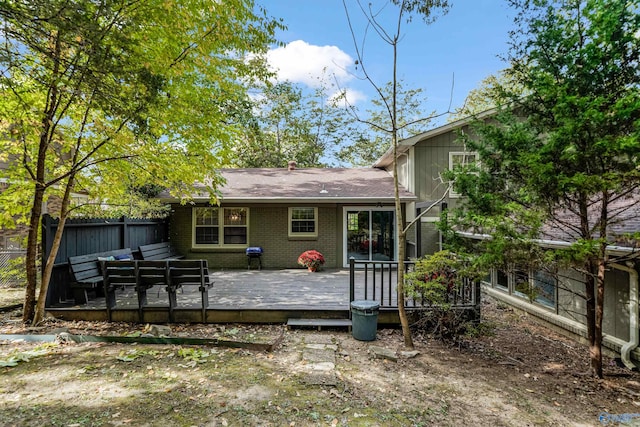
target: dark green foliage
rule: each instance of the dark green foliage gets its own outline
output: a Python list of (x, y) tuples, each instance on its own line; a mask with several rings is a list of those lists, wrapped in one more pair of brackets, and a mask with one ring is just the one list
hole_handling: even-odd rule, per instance
[(467, 260), (461, 256), (448, 251), (441, 251), (417, 260), (413, 270), (405, 275), (405, 291), (408, 297), (421, 305), (428, 306), (428, 310), (415, 313), (414, 327), (421, 330), (425, 330), (442, 338), (453, 338), (466, 332), (470, 320), (468, 312), (454, 308), (456, 295), (465, 283), (477, 281), (484, 274)]
[[(610, 259), (605, 247), (628, 237), (614, 234), (613, 226), (629, 219), (640, 187), (640, 69), (638, 62), (640, 51), (640, 0), (539, 1), (511, 0), (510, 4), (519, 10), (511, 37), (511, 49), (507, 58), (511, 66), (507, 73), (509, 81), (516, 84), (502, 91), (512, 104), (495, 117), (496, 123), (477, 123), (478, 140), (465, 139), (468, 148), (480, 152), (481, 169), (454, 171), (457, 191), (466, 196), (463, 210), (459, 211), (454, 222), (461, 229), (493, 236), (475, 245), (487, 253), (478, 259), (492, 261), (497, 268), (507, 262), (529, 266), (554, 260), (571, 264), (584, 278), (588, 326), (594, 375), (602, 376), (601, 355), (604, 272)], [(560, 240), (571, 246), (544, 254), (532, 240), (536, 238)]]

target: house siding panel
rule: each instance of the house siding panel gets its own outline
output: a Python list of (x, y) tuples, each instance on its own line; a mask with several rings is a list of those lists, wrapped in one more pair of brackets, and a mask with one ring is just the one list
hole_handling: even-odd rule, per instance
[(435, 223), (421, 223), (421, 246), (423, 254), (431, 254), (436, 252), (440, 250), (440, 234), (436, 227)]
[[(341, 237), (341, 228), (336, 229), (336, 225), (340, 223), (341, 219), (337, 217), (338, 207), (334, 206), (318, 206), (318, 237), (305, 239), (293, 238), (288, 237), (288, 206), (272, 205), (244, 205), (249, 208), (249, 246), (261, 246), (264, 251), (262, 258), (262, 264), (264, 268), (298, 268), (297, 258), (304, 250), (315, 249), (319, 251), (325, 256), (325, 268), (337, 268), (341, 255), (338, 249), (339, 245), (338, 241)], [(170, 229), (172, 241), (179, 252), (184, 254), (189, 258), (207, 259), (210, 268), (247, 268), (247, 260), (244, 248), (224, 248), (206, 249), (192, 248), (192, 206), (174, 206)]]
[(584, 295), (584, 287), (578, 274), (574, 271), (565, 271), (560, 273), (560, 283), (558, 287), (558, 314), (562, 316), (581, 323), (586, 323), (586, 311), (584, 298), (579, 295)]
[(605, 275), (606, 282), (605, 287), (603, 327), (603, 332), (627, 341), (629, 337), (629, 274), (620, 270), (610, 269)]
[[(449, 152), (454, 151), (465, 151), (464, 145), (459, 140), (459, 135), (457, 131), (450, 131), (432, 138), (427, 141), (418, 142), (414, 149), (416, 166), (415, 171), (416, 176), (415, 187), (415, 193), (420, 201), (436, 200), (441, 197), (446, 189), (446, 185), (440, 181), (440, 174), (449, 167)], [(458, 199), (455, 198), (451, 199), (447, 197), (446, 201), (448, 202), (450, 207), (454, 207)], [(467, 134), (470, 130), (465, 126), (464, 130)]]

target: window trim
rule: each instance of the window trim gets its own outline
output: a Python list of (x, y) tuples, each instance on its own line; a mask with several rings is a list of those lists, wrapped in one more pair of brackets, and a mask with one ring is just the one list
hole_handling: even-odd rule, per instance
[[(250, 210), (248, 207), (234, 206), (196, 206), (192, 208), (192, 249), (205, 249), (209, 248), (213, 249), (218, 248), (245, 248), (250, 246)], [(211, 227), (218, 227), (218, 244), (200, 244), (196, 243), (196, 234), (197, 222), (196, 213), (198, 209), (213, 209), (217, 210), (218, 218), (218, 224), (209, 226)], [(246, 227), (246, 243), (242, 244), (224, 244), (224, 231), (225, 227)], [(230, 210), (233, 209), (244, 209), (246, 213), (246, 224), (242, 225), (225, 225), (224, 220), (225, 210)]]
[[(318, 207), (300, 206), (295, 207), (288, 207), (288, 220), (287, 218), (288, 225), (288, 238), (318, 238)], [(293, 225), (294, 221), (293, 217), (293, 213), (295, 209), (313, 209), (314, 215), (313, 222), (314, 220), (314, 233), (303, 232), (293, 232)], [(309, 219), (305, 219), (305, 221), (309, 221)]]
[[(473, 155), (475, 158), (474, 164), (478, 164), (479, 160), (479, 155), (477, 151), (449, 151), (448, 156), (449, 169), (451, 172), (454, 168), (453, 159), (454, 156), (469, 156)], [(453, 187), (449, 189), (449, 198), (459, 198), (463, 196), (461, 194), (454, 191)]]
[[(558, 308), (558, 298), (559, 284), (557, 279), (553, 278), (554, 282), (554, 301), (543, 301), (543, 299), (536, 297), (531, 300), (528, 295), (520, 291), (516, 290), (517, 281), (516, 276), (519, 273), (525, 274), (527, 278), (528, 289), (531, 290), (536, 286), (535, 281), (535, 272), (544, 270), (528, 269), (520, 269), (511, 265), (508, 269), (501, 269), (493, 268), (491, 274), (491, 287), (496, 290), (514, 297), (525, 300), (530, 304), (541, 307), (548, 310), (557, 312)], [(498, 284), (498, 274), (499, 270), (503, 271), (507, 279), (508, 283), (507, 287)]]

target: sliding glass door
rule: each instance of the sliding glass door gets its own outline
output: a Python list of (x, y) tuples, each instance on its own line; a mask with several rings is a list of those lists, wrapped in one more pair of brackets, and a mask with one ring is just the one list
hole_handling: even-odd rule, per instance
[(351, 257), (357, 260), (380, 261), (388, 261), (396, 259), (395, 240), (395, 234), (394, 209), (366, 208), (345, 208), (345, 222), (346, 234), (345, 243), (346, 265)]

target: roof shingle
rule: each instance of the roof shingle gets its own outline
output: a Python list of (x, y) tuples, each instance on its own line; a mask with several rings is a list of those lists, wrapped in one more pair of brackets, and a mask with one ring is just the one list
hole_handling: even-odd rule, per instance
[[(283, 168), (248, 168), (244, 169), (224, 169), (219, 171), (226, 180), (226, 184), (220, 188), (223, 202), (249, 200), (256, 202), (267, 202), (305, 200), (316, 200), (320, 202), (356, 201), (373, 202), (388, 202), (394, 200), (394, 188), (393, 177), (386, 171), (374, 168), (305, 168), (290, 170)], [(401, 186), (400, 191), (400, 198), (404, 201), (414, 201), (416, 197)], [(192, 196), (196, 200), (209, 197), (203, 192)], [(160, 198), (166, 198), (167, 194), (162, 194)]]

